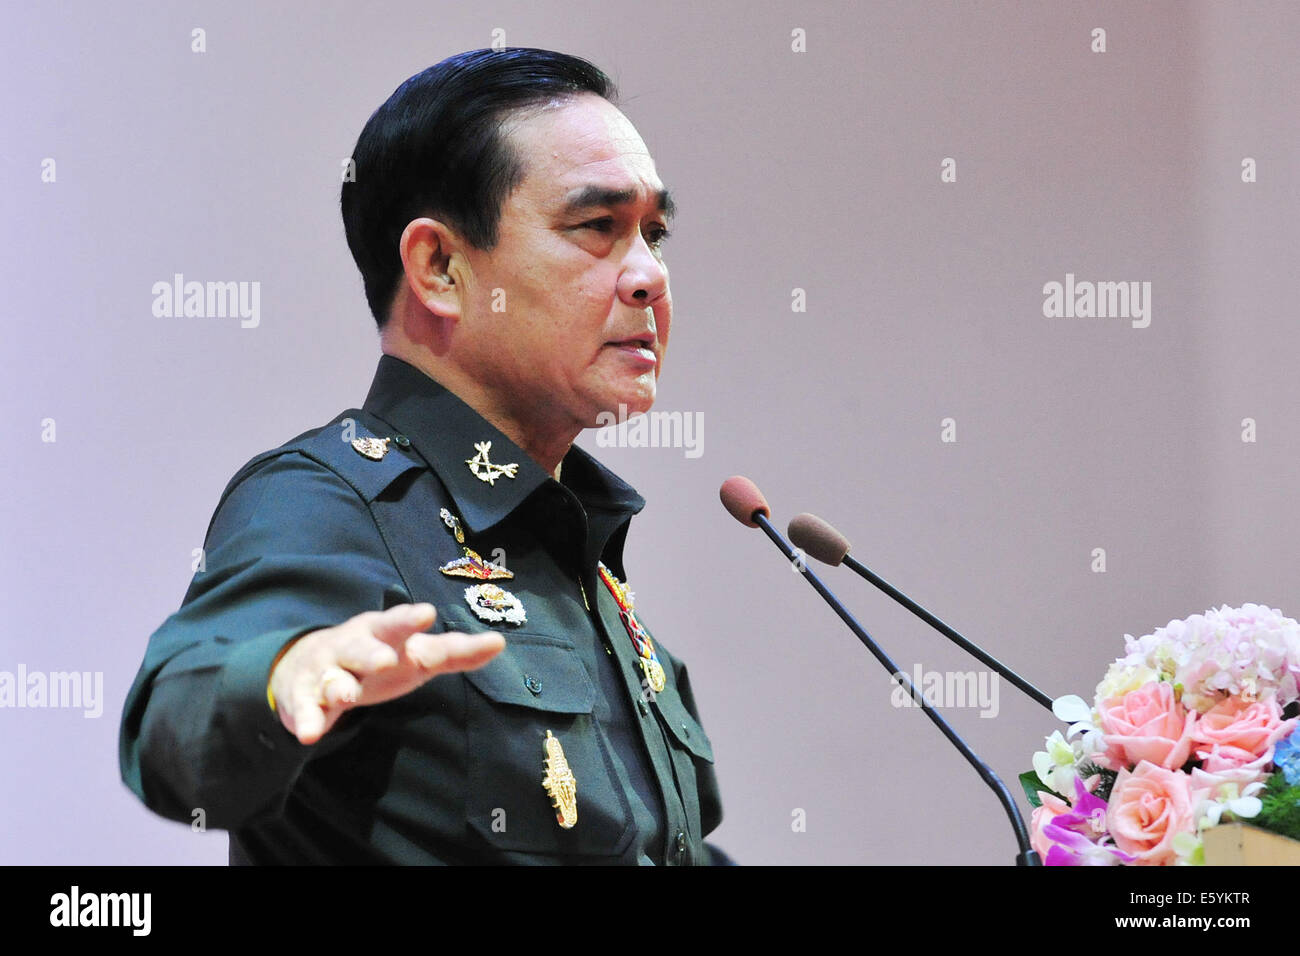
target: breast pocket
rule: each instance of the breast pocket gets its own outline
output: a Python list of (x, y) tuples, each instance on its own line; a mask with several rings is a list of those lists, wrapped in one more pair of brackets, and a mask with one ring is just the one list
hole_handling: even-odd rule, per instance
[(655, 700), (663, 719), (663, 723), (678, 747), (689, 752), (695, 758), (709, 764), (715, 763), (712, 745), (703, 728), (685, 707), (676, 693), (666, 692), (656, 696)]
[[(468, 783), (467, 816), (470, 827), (490, 845), (500, 850), (563, 857), (619, 856), (627, 847), (633, 828), (631, 809), (612, 762), (608, 741), (593, 716), (597, 691), (573, 644), (562, 638), (517, 632), (508, 633), (506, 650), (485, 667), (464, 674), (470, 686), (467, 703)], [(543, 779), (551, 776), (554, 790), (562, 790), (564, 765), (571, 774), (576, 797), (576, 817), (571, 828), (562, 827)], [(547, 733), (556, 740), (563, 759), (553, 749), (548, 767)]]

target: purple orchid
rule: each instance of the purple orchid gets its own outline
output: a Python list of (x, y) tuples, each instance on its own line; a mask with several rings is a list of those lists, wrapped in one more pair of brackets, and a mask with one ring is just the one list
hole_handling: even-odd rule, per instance
[(1107, 803), (1085, 789), (1083, 782), (1076, 777), (1075, 782), (1076, 798), (1070, 812), (1058, 815), (1042, 829), (1043, 835), (1053, 844), (1044, 863), (1049, 866), (1114, 865), (1131, 863), (1137, 858), (1120, 850), (1111, 843), (1106, 826)]

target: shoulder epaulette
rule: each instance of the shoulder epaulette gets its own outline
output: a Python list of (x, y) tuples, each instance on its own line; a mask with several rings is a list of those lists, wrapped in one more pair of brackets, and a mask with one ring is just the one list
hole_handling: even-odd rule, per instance
[(300, 434), (277, 448), (259, 454), (245, 464), (231, 479), (222, 495), (222, 501), (246, 478), (268, 461), (286, 454), (298, 453), (324, 466), (344, 480), (369, 504), (401, 475), (413, 469), (426, 468), (425, 464), (404, 436), (392, 433), (384, 424), (360, 409), (348, 409), (328, 424)]

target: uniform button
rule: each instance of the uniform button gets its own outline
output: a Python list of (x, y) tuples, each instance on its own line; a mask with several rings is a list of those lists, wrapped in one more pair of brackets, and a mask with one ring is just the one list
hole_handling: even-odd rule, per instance
[(638, 709), (642, 716), (647, 716), (649, 713), (648, 705), (644, 699), (638, 697)]
[(540, 695), (542, 688), (540, 681), (528, 675), (525, 674), (524, 683), (528, 690), (535, 696)]
[(682, 723), (681, 726), (684, 736), (689, 738), (690, 733), (689, 729), (685, 723)]
[(403, 434), (398, 434), (394, 436), (393, 441), (400, 447), (406, 448), (411, 445), (409, 438)]
[(687, 845), (686, 834), (682, 831), (678, 831), (676, 838), (676, 846), (678, 857), (678, 863), (682, 862), (686, 853)]

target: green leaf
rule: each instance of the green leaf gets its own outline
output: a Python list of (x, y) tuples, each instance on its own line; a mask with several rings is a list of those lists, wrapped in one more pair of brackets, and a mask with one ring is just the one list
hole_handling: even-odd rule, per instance
[(1284, 773), (1276, 772), (1270, 777), (1263, 792), (1259, 795), (1263, 804), (1262, 809), (1258, 816), (1246, 822), (1263, 829), (1278, 833), (1293, 839), (1300, 839), (1300, 786), (1291, 786), (1287, 784)]
[(1080, 778), (1086, 780), (1090, 777), (1096, 775), (1101, 779), (1093, 792), (1094, 796), (1104, 801), (1109, 801), (1111, 791), (1117, 776), (1117, 772), (1099, 766), (1093, 763), (1089, 763), (1077, 769)]
[(1038, 795), (1039, 791), (1051, 793), (1064, 800), (1065, 798), (1058, 794), (1040, 780), (1036, 771), (1031, 770), (1018, 775), (1027, 800), (1032, 807), (1037, 808), (1042, 805)]

